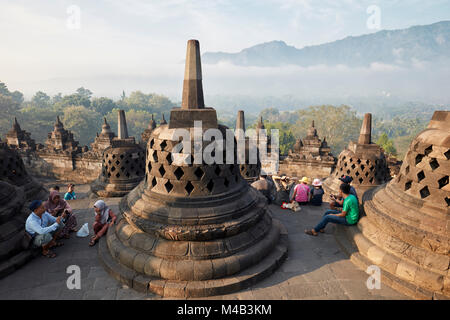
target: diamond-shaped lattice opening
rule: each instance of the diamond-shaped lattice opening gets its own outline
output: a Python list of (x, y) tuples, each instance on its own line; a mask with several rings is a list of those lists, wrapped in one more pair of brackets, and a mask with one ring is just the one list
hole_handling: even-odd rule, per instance
[(122, 171), (126, 170), (124, 169), (126, 168), (122, 166), (120, 169)]
[(345, 156), (341, 159), (344, 160), (346, 159), (346, 156)]
[(433, 171), (439, 167), (440, 166), (436, 158), (433, 158), (430, 162), (429, 164)]
[(112, 166), (110, 170), (112, 172), (114, 172), (116, 168), (113, 166)]
[(157, 183), (156, 177), (153, 177), (152, 182), (151, 180), (152, 187), (155, 187)]
[(361, 184), (363, 182), (363, 178), (359, 178), (359, 183)]
[(204, 171), (199, 167), (197, 167), (195, 171), (194, 172), (194, 173), (198, 179), (201, 179), (204, 174)]
[(112, 177), (111, 176), (111, 173), (108, 173), (108, 178)]
[(164, 139), (160, 144), (160, 147), (162, 151), (164, 150), (167, 145), (167, 143)]
[(216, 166), (215, 170), (214, 171), (217, 176), (219, 176), (221, 172), (221, 170), (219, 166)]
[(347, 163), (345, 161), (344, 166), (347, 167)]
[(154, 139), (151, 139), (150, 144), (150, 148), (153, 148), (154, 143)]
[(193, 185), (189, 180), (185, 187), (186, 192), (187, 190), (187, 192), (189, 196), (194, 189), (194, 186)]
[(430, 192), (427, 186), (426, 186), (420, 190), (420, 194), (422, 199), (423, 199), (429, 196), (430, 194)]
[(353, 159), (351, 158), (349, 160), (351, 164), (353, 161)]
[(406, 166), (405, 171), (406, 174), (409, 174), (410, 168), (409, 166)]
[(167, 181), (164, 185), (166, 189), (167, 193), (171, 193), (169, 192), (173, 189), (173, 185), (169, 182), (171, 181)]
[(419, 182), (423, 180), (425, 177), (425, 175), (423, 171), (420, 171), (417, 175), (418, 180)]
[(447, 160), (450, 160), (450, 149), (448, 150), (444, 153), (444, 157), (445, 156)]
[(151, 172), (152, 167), (151, 162), (148, 162), (148, 172)]
[(347, 170), (347, 174), (350, 174), (350, 170)]
[(446, 197), (445, 200), (447, 204), (447, 206), (450, 206), (450, 198), (448, 197)]
[(224, 180), (224, 184), (227, 188), (228, 187), (230, 182), (229, 181), (226, 177)]
[(182, 167), (177, 167), (177, 168), (174, 172), (175, 177), (176, 175), (177, 180), (181, 180), (179, 179), (184, 175), (184, 171), (180, 168)]
[(373, 183), (374, 178), (373, 177), (368, 180), (370, 181), (368, 182)]
[(369, 168), (371, 172), (372, 171), (373, 171), (375, 167), (373, 165)]
[(111, 165), (112, 164), (111, 160), (108, 160), (108, 164)]
[(369, 172), (366, 172), (365, 175), (367, 178), (369, 174)]
[(172, 163), (172, 154), (170, 153), (168, 153), (166, 157), (166, 159), (169, 165), (173, 164)]
[(419, 154), (418, 154), (415, 159), (415, 163), (416, 165), (420, 163), (422, 160), (424, 156), (425, 155)]
[(123, 153), (122, 155), (121, 153), (120, 158), (123, 159), (124, 157)]
[(209, 192), (212, 192), (214, 185), (214, 184), (213, 180), (210, 180), (207, 185), (208, 186), (206, 186)]
[(365, 169), (365, 165), (361, 165), (361, 170), (364, 170)]
[(161, 165), (161, 166), (158, 170), (160, 173), (162, 177), (163, 177), (166, 172), (166, 170), (165, 170), (163, 165)]
[(156, 162), (158, 162), (158, 158), (157, 153), (156, 151), (153, 151), (153, 160)]
[(366, 160), (366, 165), (369, 165), (370, 164), (370, 160)]
[(115, 163), (117, 164), (115, 165), (119, 165), (120, 163), (120, 161), (118, 159)]
[(440, 189), (441, 189), (447, 185), (448, 185), (449, 181), (449, 176), (444, 176), (444, 177), (438, 180), (439, 188)]
[(354, 174), (357, 176), (361, 175), (360, 174), (358, 171)]
[(112, 157), (112, 159), (115, 159), (116, 157), (117, 156), (113, 154)]
[(119, 178), (120, 177), (120, 173), (119, 172), (116, 174), (116, 178)]
[(357, 164), (361, 164), (361, 160), (359, 158), (357, 161)]
[(350, 167), (353, 169), (357, 168), (356, 167), (356, 165), (354, 164)]
[(433, 148), (432, 149), (432, 145), (431, 145), (425, 149), (424, 152), (427, 157), (430, 153), (431, 153)]

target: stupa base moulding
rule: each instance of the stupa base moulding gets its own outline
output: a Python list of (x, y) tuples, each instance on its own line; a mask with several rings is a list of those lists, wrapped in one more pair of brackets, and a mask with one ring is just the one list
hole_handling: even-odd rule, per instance
[[(272, 228), (276, 229), (272, 234), (278, 234), (279, 238), (277, 243), (268, 256), (258, 263), (250, 267), (228, 277), (203, 281), (176, 281), (142, 275), (122, 264), (117, 263), (113, 258), (108, 247), (117, 237), (115, 233), (109, 231), (105, 239), (100, 239), (98, 251), (99, 257), (102, 264), (105, 269), (112, 277), (139, 292), (146, 293), (153, 293), (164, 297), (183, 298), (196, 298), (227, 294), (243, 290), (253, 285), (274, 273), (277, 268), (282, 264), (287, 257), (288, 251), (288, 236), (286, 228), (279, 221), (274, 219)], [(226, 267), (239, 270), (239, 257), (233, 256), (230, 264)], [(240, 254), (245, 260), (252, 255), (249, 253), (255, 249), (252, 247)], [(124, 218), (119, 213), (117, 223)], [(127, 259), (131, 258), (123, 255), (122, 259)], [(267, 245), (262, 242), (261, 245)]]

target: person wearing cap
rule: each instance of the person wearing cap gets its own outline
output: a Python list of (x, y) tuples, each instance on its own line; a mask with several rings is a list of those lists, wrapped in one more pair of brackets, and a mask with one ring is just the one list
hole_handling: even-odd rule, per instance
[(322, 185), (322, 181), (319, 179), (314, 179), (313, 184), (312, 182), (313, 188), (311, 192), (311, 197), (310, 201), (312, 205), (317, 206), (321, 206), (323, 201), (324, 189), (323, 191)]
[(350, 194), (350, 185), (344, 183), (340, 185), (339, 195), (344, 199), (343, 203), (343, 207), (336, 210), (327, 210), (324, 214), (320, 222), (313, 228), (309, 230), (304, 230), (307, 235), (317, 236), (319, 232), (324, 233), (324, 229), (328, 223), (332, 223), (341, 224), (346, 226), (350, 226), (356, 224), (359, 218), (359, 205), (358, 201), (354, 195)]
[[(330, 195), (330, 200), (331, 198), (330, 205), (330, 209), (334, 210), (337, 208), (342, 208), (343, 206), (344, 199), (341, 197), (333, 195)], [(338, 179), (344, 183), (342, 184), (346, 184), (350, 185), (350, 194), (354, 195), (358, 201), (358, 199), (357, 192), (353, 186), (351, 186), (351, 182), (353, 181), (353, 178), (349, 176), (345, 176), (343, 175)]]
[(65, 213), (58, 217), (55, 217), (46, 212), (44, 204), (41, 200), (34, 200), (29, 207), (32, 212), (28, 217), (25, 223), (25, 230), (32, 238), (33, 247), (42, 247), (42, 255), (49, 258), (53, 258), (57, 255), (50, 250), (50, 248), (62, 246), (63, 242), (58, 242), (55, 240), (65, 225), (62, 221), (65, 217)]
[(65, 194), (64, 196), (64, 200), (76, 200), (77, 198), (75, 193), (74, 190), (75, 185), (73, 184), (69, 184), (68, 186), (68, 190)]
[(300, 181), (300, 182), (301, 183), (296, 185), (294, 191), (293, 198), (297, 203), (301, 205), (305, 205), (308, 203), (310, 196), (310, 188), (308, 185), (308, 179), (307, 177), (303, 177)]

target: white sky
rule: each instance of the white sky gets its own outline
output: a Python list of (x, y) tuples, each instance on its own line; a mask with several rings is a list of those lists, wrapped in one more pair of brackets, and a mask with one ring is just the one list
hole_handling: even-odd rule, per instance
[[(321, 1), (305, 0), (154, 0), (150, 1), (132, 0), (74, 0), (70, 1), (32, 0), (0, 1), (0, 81), (6, 82), (11, 90), (20, 90), (29, 96), (39, 89), (52, 94), (58, 92), (68, 93), (83, 85), (91, 89), (97, 95), (118, 96), (122, 91), (117, 88), (139, 89), (149, 92), (159, 92), (171, 95), (181, 90), (186, 41), (191, 38), (200, 40), (202, 52), (211, 51), (235, 52), (259, 43), (275, 40), (282, 40), (297, 47), (334, 41), (350, 35), (358, 35), (378, 31), (368, 29), (366, 23), (369, 16), (366, 11), (369, 6), (375, 4), (381, 8), (381, 29), (398, 29), (450, 19), (450, 1), (438, 0), (388, 0), (384, 1), (328, 0)], [(74, 5), (80, 8), (80, 29), (71, 29), (66, 26), (73, 16), (67, 9)], [(230, 71), (228, 67), (213, 66), (204, 68), (204, 79), (209, 72), (213, 77)]]

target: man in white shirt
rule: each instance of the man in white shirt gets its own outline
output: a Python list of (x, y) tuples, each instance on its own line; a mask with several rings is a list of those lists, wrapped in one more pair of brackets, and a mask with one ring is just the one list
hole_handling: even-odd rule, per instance
[(33, 246), (38, 247), (42, 247), (42, 255), (51, 258), (53, 258), (57, 255), (49, 250), (52, 247), (58, 247), (64, 244), (61, 242), (56, 242), (57, 236), (64, 226), (64, 224), (61, 220), (65, 218), (65, 213), (57, 217), (56, 218), (47, 212), (46, 211), (43, 202), (39, 200), (34, 200), (30, 205), (31, 214), (28, 217), (25, 224), (25, 230), (33, 239)]

